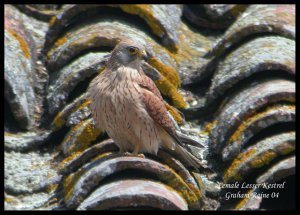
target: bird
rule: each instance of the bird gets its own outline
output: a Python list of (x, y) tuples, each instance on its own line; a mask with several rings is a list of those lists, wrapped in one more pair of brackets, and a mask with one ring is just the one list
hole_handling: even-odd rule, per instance
[(180, 156), (188, 166), (197, 169), (201, 168), (203, 164), (184, 147), (187, 142), (193, 145), (200, 144), (196, 141), (191, 139), (184, 135), (178, 135), (178, 131), (176, 131), (175, 126), (164, 104), (164, 99), (152, 79), (145, 75), (141, 66), (143, 61), (147, 60), (148, 55), (144, 46), (132, 40), (127, 39), (121, 41), (114, 47), (108, 60), (105, 69), (92, 80), (87, 90), (87, 95), (91, 101), (90, 108), (96, 127), (106, 132), (119, 148), (119, 153), (127, 153), (132, 152), (133, 155), (139, 155), (145, 153), (157, 155), (159, 149), (171, 150)]

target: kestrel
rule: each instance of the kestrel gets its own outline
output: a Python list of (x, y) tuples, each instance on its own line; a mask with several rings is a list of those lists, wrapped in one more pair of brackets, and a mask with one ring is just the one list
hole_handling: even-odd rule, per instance
[[(134, 155), (141, 153), (149, 153), (157, 155), (159, 148), (170, 149), (181, 155), (189, 165), (197, 169), (201, 167), (200, 161), (196, 158), (184, 148), (184, 144), (176, 132), (175, 126), (168, 113), (161, 95), (155, 84), (143, 71), (141, 67), (142, 60), (147, 58), (146, 52), (144, 47), (132, 41), (127, 40), (118, 43), (112, 52), (110, 58), (104, 71), (94, 78), (90, 84), (88, 90), (88, 95), (91, 100), (90, 108), (96, 125), (99, 129), (106, 131), (118, 146), (121, 153), (132, 151)], [(188, 141), (185, 137), (184, 142)]]

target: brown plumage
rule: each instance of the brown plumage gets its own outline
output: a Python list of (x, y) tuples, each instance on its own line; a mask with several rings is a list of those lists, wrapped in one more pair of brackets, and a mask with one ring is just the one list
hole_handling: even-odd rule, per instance
[(88, 89), (88, 94), (92, 101), (90, 107), (94, 119), (97, 126), (101, 129), (106, 131), (119, 147), (121, 153), (131, 151), (135, 154), (146, 152), (148, 153), (157, 154), (159, 148), (168, 149), (178, 154), (186, 163), (195, 168), (201, 168), (201, 162), (196, 158), (183, 147), (184, 145), (177, 134), (173, 123), (169, 116), (162, 97), (154, 82), (143, 73), (141, 66), (142, 59), (146, 54), (145, 49), (140, 45), (128, 40), (120, 42), (114, 49), (108, 62), (106, 69), (93, 80)]

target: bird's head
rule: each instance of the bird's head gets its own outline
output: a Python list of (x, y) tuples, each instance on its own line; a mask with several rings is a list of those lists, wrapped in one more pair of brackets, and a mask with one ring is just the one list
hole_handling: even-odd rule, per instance
[(112, 63), (119, 66), (123, 66), (132, 67), (138, 69), (141, 65), (142, 59), (146, 60), (147, 58), (147, 54), (144, 47), (141, 45), (133, 41), (129, 40), (125, 40), (118, 43), (112, 52), (110, 60), (110, 63)]

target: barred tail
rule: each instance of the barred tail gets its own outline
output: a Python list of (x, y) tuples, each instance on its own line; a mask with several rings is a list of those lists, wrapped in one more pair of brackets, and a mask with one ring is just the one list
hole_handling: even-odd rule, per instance
[(185, 164), (194, 168), (197, 170), (200, 169), (204, 168), (203, 167), (199, 160), (189, 152), (181, 146), (179, 145), (177, 145), (175, 149), (175, 153), (179, 155), (180, 156), (180, 160), (182, 160)]

